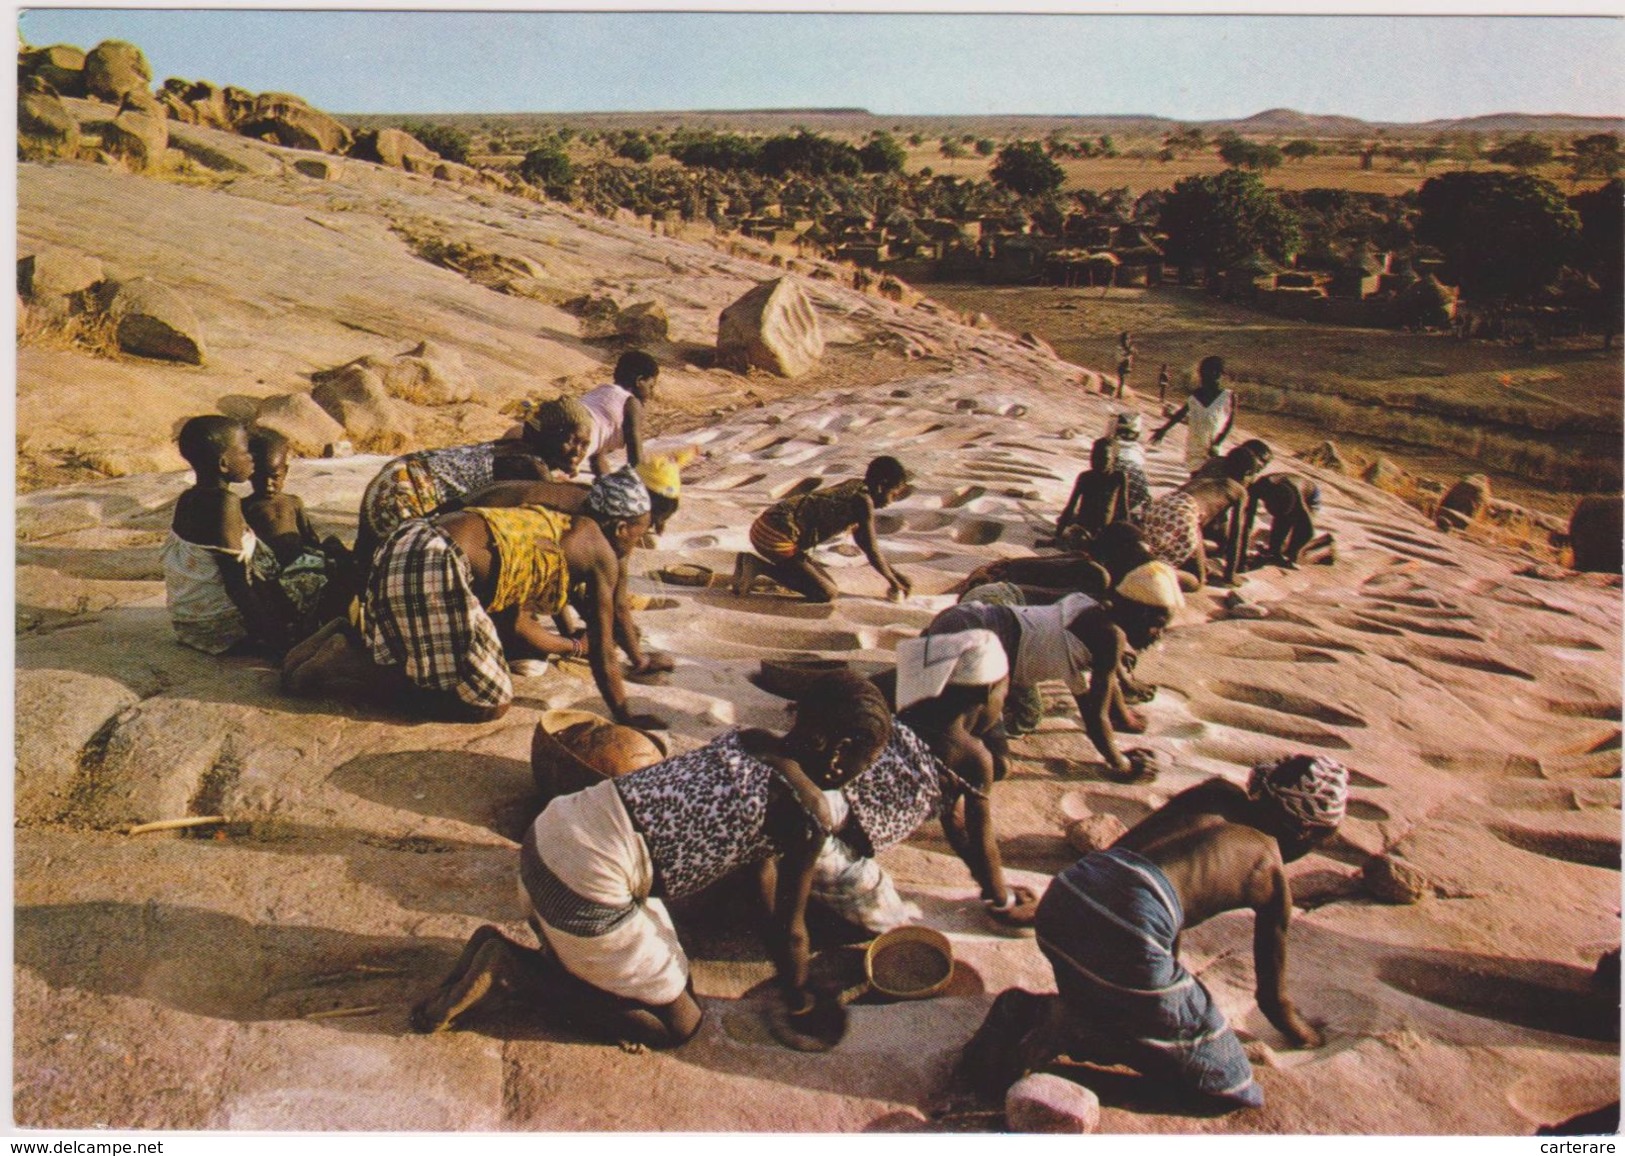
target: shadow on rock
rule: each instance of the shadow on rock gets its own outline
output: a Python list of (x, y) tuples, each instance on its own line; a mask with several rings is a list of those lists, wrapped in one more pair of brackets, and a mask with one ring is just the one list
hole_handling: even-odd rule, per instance
[(485, 828), (517, 842), (540, 809), (529, 764), (503, 756), (462, 751), (421, 750), (358, 756), (335, 769), (329, 780), (333, 785), (363, 799), (406, 812), (448, 818)]
[(17, 908), (14, 960), (39, 974), (49, 986), (154, 1001), (186, 1013), (244, 1023), (314, 1018), (341, 1030), (394, 1035), (407, 1033), (406, 1017), (413, 1000), (439, 982), (459, 955), (461, 942), (358, 935), (316, 927), (257, 925), (227, 914), (155, 903), (94, 902)]

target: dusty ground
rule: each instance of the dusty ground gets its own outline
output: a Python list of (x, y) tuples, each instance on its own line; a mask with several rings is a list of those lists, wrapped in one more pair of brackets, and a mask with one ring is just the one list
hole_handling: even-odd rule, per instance
[[(727, 901), (680, 915), (708, 1016), (699, 1038), (672, 1054), (631, 1054), (574, 1039), (518, 1013), (431, 1038), (411, 1035), (404, 1016), (481, 922), (522, 934), (514, 897), (515, 840), (535, 809), (526, 757), (541, 710), (598, 703), (580, 669), (524, 680), (508, 718), (482, 727), (428, 724), (281, 697), (275, 671), (251, 659), (209, 660), (172, 642), (156, 551), (186, 476), (157, 460), (128, 477), (24, 494), (19, 501), (13, 1119), (24, 1128), (831, 1131), (918, 1129), (956, 1051), (1004, 986), (1048, 987), (1049, 973), (1032, 940), (997, 934), (939, 833), (927, 829), (884, 858), (903, 891), (954, 941), (960, 972), (946, 995), (920, 1004), (857, 1007), (848, 1039), (827, 1056), (791, 1055), (769, 1040), (759, 1016), (770, 967)], [(1212, 1120), (1181, 1115), (1140, 1091), (1108, 1091), (1103, 1129), (1115, 1132), (1522, 1133), (1618, 1098), (1617, 1011), (1590, 990), (1596, 957), (1619, 942), (1620, 594), (1616, 583), (1527, 568), (1515, 555), (1440, 534), (1396, 500), (1342, 476), (1321, 475), (1339, 565), (1251, 574), (1244, 592), (1271, 611), (1262, 622), (1225, 619), (1218, 599), (1199, 595), (1141, 668), (1159, 686), (1146, 742), (1171, 754), (1175, 767), (1150, 786), (1109, 784), (1068, 703), (1059, 696), (994, 798), (1000, 843), (1018, 879), (1037, 884), (1069, 861), (1063, 823), (1085, 807), (1133, 821), (1183, 786), (1292, 749), (1332, 751), (1356, 772), (1350, 818), (1336, 842), (1296, 865), (1291, 988), (1329, 1040), (1316, 1052), (1289, 1052), (1253, 1004), (1250, 919), (1228, 914), (1184, 936), (1184, 955), (1258, 1054), (1267, 1107)], [(560, 281), (660, 299), (674, 320), (666, 418), (710, 454), (686, 477), (683, 509), (657, 548), (633, 559), (649, 639), (679, 657), (668, 685), (634, 689), (634, 707), (666, 714), (681, 750), (736, 724), (781, 725), (784, 704), (747, 681), (766, 657), (811, 653), (875, 667), (949, 599), (945, 590), (982, 559), (1023, 553), (1062, 499), (1107, 405), (1075, 388), (1078, 369), (1000, 335), (812, 281), (819, 316), (836, 343), (822, 378), (787, 385), (699, 368), (684, 353), (714, 337), (716, 311), (770, 269), (620, 224), (401, 177), (318, 183), (280, 171), (212, 187), (173, 186), (81, 166), (21, 167), (19, 244), (50, 238), (193, 286), (221, 352), (202, 370), (23, 349), (19, 367), (19, 433), (156, 454), (171, 421), (228, 397), (292, 389), (312, 369), (434, 337), (480, 371), (489, 407), (557, 380), (596, 381), (613, 352), (575, 338), (574, 318), (535, 300), (502, 297), (412, 257), (386, 228), (395, 213), (541, 259)], [(686, 561), (726, 573), (752, 514), (801, 479), (848, 477), (885, 449), (917, 471), (916, 491), (882, 518), (885, 547), (918, 591), (906, 606), (884, 602), (880, 580), (843, 546), (827, 552), (849, 596), (830, 608), (663, 583), (659, 570)], [(297, 462), (289, 482), (324, 526), (350, 534), (358, 496), (379, 457)], [(1365, 899), (1354, 876), (1366, 854), (1393, 850), (1429, 879), (1434, 894), (1407, 908)], [(197, 835), (124, 835), (131, 823), (213, 812), (231, 821)], [(1178, 437), (1152, 456), (1153, 483), (1178, 481)], [(125, 390), (145, 404), (85, 410), (84, 398)]]

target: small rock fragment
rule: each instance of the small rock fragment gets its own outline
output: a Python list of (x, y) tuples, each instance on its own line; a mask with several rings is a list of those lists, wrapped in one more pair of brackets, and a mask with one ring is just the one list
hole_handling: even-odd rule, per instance
[(1040, 1073), (1024, 1077), (1009, 1088), (1005, 1100), (1006, 1121), (1011, 1131), (1022, 1133), (1055, 1134), (1082, 1134), (1095, 1132), (1099, 1122), (1100, 1106), (1096, 1093), (1081, 1085), (1052, 1074)]
[(1369, 858), (1362, 868), (1361, 879), (1368, 894), (1382, 902), (1400, 905), (1408, 905), (1418, 903), (1432, 892), (1432, 886), (1420, 871), (1394, 856), (1385, 854)]
[(1128, 830), (1127, 826), (1116, 815), (1104, 814), (1094, 814), (1076, 820), (1068, 826), (1065, 836), (1070, 847), (1081, 855), (1107, 849)]

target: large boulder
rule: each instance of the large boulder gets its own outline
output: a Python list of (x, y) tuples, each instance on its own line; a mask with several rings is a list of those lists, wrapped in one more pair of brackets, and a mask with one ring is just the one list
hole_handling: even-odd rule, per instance
[(152, 77), (152, 71), (142, 51), (134, 45), (122, 41), (108, 40), (100, 43), (86, 54), (83, 73), (86, 93), (91, 97), (115, 104), (134, 89), (149, 93)]
[(33, 160), (61, 157), (70, 158), (77, 154), (80, 142), (80, 133), (77, 121), (60, 98), (48, 92), (21, 93), (18, 104), (18, 155), (20, 159)]
[(205, 358), (205, 347), (200, 323), (189, 305), (174, 291), (149, 278), (140, 278), (117, 286), (107, 312), (115, 325), (115, 338), (120, 350), (134, 355), (201, 365)]
[(669, 319), (662, 306), (653, 300), (633, 304), (621, 311), (616, 319), (616, 328), (620, 335), (637, 344), (644, 345), (667, 340), (669, 332)]
[(125, 108), (106, 124), (102, 132), (103, 149), (109, 154), (123, 159), (131, 171), (142, 172), (159, 168), (168, 145), (169, 137), (166, 117), (155, 113), (148, 113)]
[(388, 395), (380, 375), (364, 365), (353, 363), (317, 376), (311, 394), (316, 403), (343, 427), (350, 441), (359, 448), (375, 452), (396, 453), (406, 448), (413, 436), (416, 424), (408, 410)]
[(184, 123), (222, 130), (231, 130), (232, 118), (226, 99), (226, 90), (206, 81), (192, 82), (177, 78), (165, 79), (162, 89), (157, 95), (158, 102), (165, 107), (172, 118)]
[(291, 452), (298, 456), (311, 457), (323, 456), (327, 450), (345, 440), (345, 428), (306, 393), (293, 393), (270, 397), (261, 402), (254, 415), (253, 424), (257, 427), (278, 433), (287, 439)]
[(19, 80), (37, 78), (45, 82), (56, 93), (65, 97), (84, 97), (86, 93), (85, 71), (86, 53), (75, 46), (60, 44), (37, 49), (25, 54), (21, 63)]
[(398, 129), (384, 128), (359, 133), (349, 151), (349, 156), (398, 169), (407, 169), (409, 159), (422, 163), (431, 169), (441, 158), (410, 134)]
[(1346, 473), (1348, 468), (1345, 460), (1334, 442), (1326, 440), (1311, 448), (1300, 452), (1298, 456), (1306, 462), (1339, 473)]
[(86, 292), (105, 280), (104, 266), (98, 258), (68, 248), (47, 248), (24, 256), (17, 261), (18, 291), (27, 302), (40, 310), (43, 316), (61, 319), (84, 309)]
[(1488, 509), (1491, 499), (1491, 490), (1489, 478), (1483, 474), (1475, 474), (1462, 477), (1449, 489), (1441, 500), (1435, 519), (1437, 527), (1441, 530), (1464, 530)]
[(350, 130), (336, 119), (312, 107), (299, 97), (280, 93), (263, 93), (254, 99), (252, 110), (236, 125), (242, 134), (268, 140), (286, 147), (338, 154), (347, 153), (353, 140)]
[(1568, 531), (1573, 555), (1574, 569), (1582, 571), (1619, 574), (1622, 569), (1622, 497), (1616, 496), (1589, 496), (1581, 499), (1571, 518)]
[(805, 374), (820, 360), (825, 347), (818, 320), (805, 294), (790, 276), (762, 283), (723, 310), (719, 321), (716, 364), (743, 373), (753, 366), (789, 379)]

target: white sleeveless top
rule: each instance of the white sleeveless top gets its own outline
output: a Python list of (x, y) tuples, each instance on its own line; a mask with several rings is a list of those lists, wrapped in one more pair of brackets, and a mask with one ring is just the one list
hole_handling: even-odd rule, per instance
[(624, 448), (624, 413), (627, 401), (633, 396), (630, 391), (619, 385), (611, 383), (595, 388), (581, 397), (580, 401), (591, 413), (593, 424), (592, 439), (584, 458), (589, 460), (600, 451), (611, 451)]
[(1186, 466), (1193, 472), (1208, 460), (1216, 438), (1233, 406), (1233, 395), (1230, 390), (1221, 389), (1211, 405), (1204, 406), (1193, 393), (1187, 402)]
[(253, 559), (257, 542), (252, 530), (244, 527), (240, 550), (235, 551), (188, 542), (171, 530), (161, 550), (168, 606), (174, 631), (180, 643), (210, 654), (222, 653), (249, 634), (240, 612), (228, 594), (216, 559), (222, 556), (235, 559), (246, 567)]

